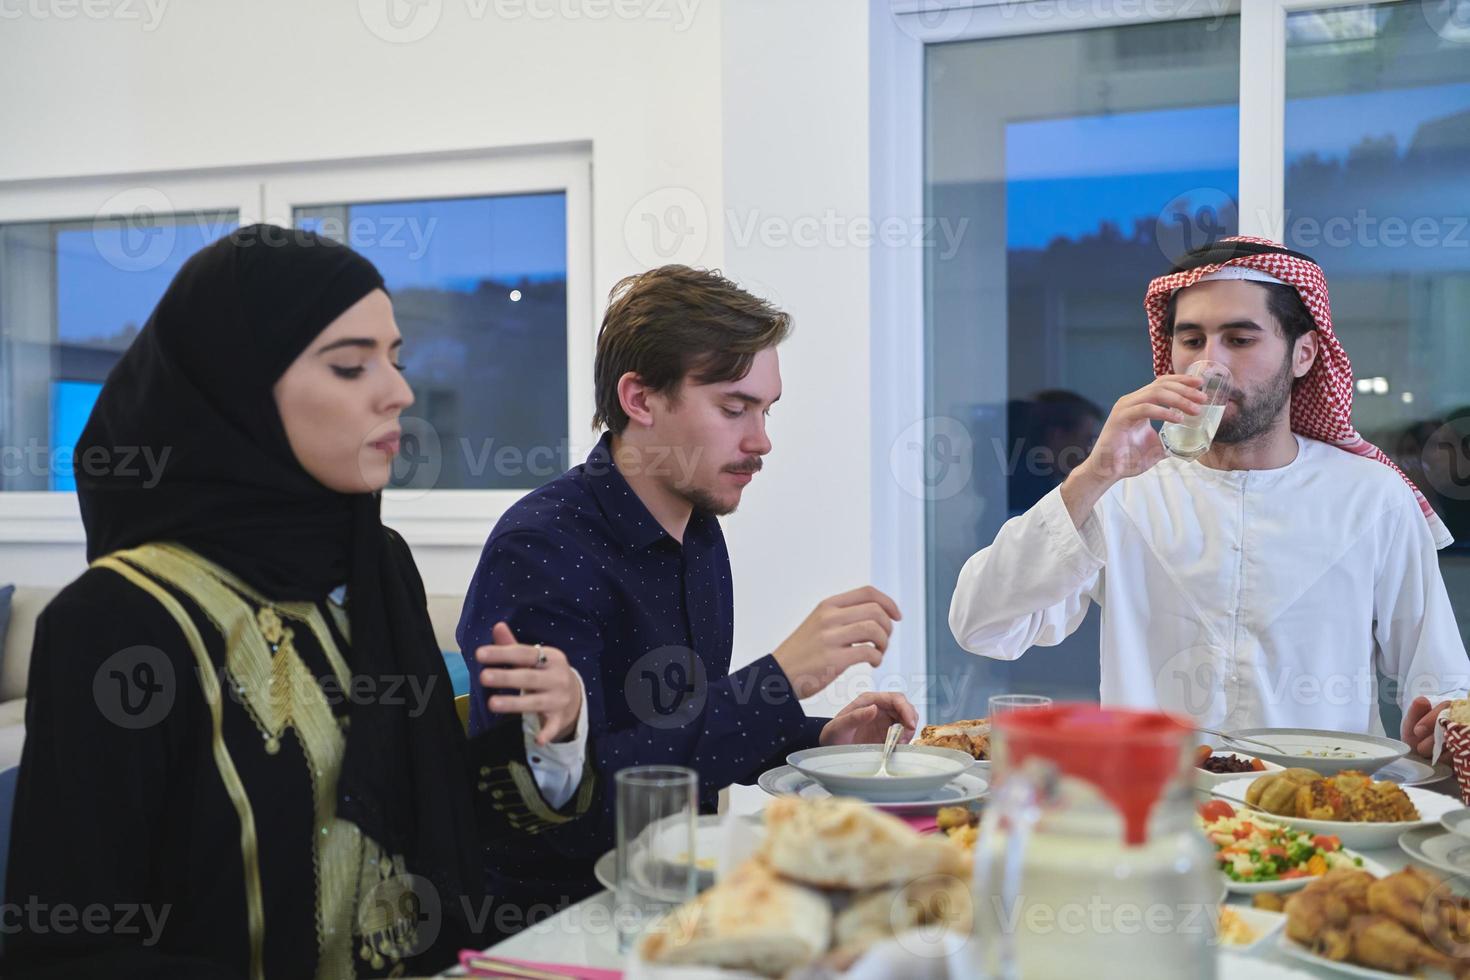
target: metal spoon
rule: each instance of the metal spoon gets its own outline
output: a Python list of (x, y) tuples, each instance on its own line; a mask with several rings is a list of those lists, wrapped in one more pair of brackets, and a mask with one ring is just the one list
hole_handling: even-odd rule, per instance
[(1290, 754), (1269, 743), (1256, 739), (1231, 735), (1227, 733), (1211, 729), (1196, 727), (1202, 733), (1215, 736), (1232, 742), (1253, 744), (1262, 746), (1277, 754), (1284, 755)]
[(875, 773), (874, 778), (891, 778), (894, 776), (887, 770), (887, 762), (893, 752), (902, 733), (904, 726), (900, 723), (893, 723), (887, 732), (881, 756), (879, 770)]

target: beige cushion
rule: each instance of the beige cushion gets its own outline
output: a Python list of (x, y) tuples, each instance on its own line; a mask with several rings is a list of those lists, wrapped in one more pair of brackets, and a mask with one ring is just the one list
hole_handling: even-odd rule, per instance
[(31, 651), (37, 618), (44, 607), (60, 590), (49, 588), (17, 587), (12, 600), (11, 619), (5, 640), (4, 659), (0, 667), (0, 702), (25, 697)]
[(21, 698), (0, 702), (0, 727), (12, 725), (23, 725), (25, 720), (26, 698)]
[(455, 651), (459, 649), (455, 634), (464, 602), (464, 596), (432, 594), (427, 597), (428, 609), (438, 643), (441, 651)]
[(11, 768), (20, 764), (25, 736), (25, 730), (23, 724), (0, 726), (0, 770)]

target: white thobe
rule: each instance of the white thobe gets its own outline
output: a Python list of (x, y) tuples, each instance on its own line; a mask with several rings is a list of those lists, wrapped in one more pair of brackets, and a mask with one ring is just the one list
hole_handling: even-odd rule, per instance
[(1011, 661), (1034, 645), (1054, 646), (1078, 627), (1092, 601), (1101, 605), (1101, 702), (1108, 705), (1157, 708), (1181, 713), (1210, 728), (1285, 726), (1380, 734), (1378, 670), (1394, 688), (1383, 695), (1405, 707), (1419, 694), (1432, 700), (1462, 696), (1470, 686), (1470, 667), (1422, 511), (1406, 484), (1389, 466), (1298, 435), (1298, 454), (1290, 464), (1276, 469), (1223, 471), (1172, 458), (1110, 488), (1078, 529), (1057, 490), (1003, 526), (992, 544), (969, 559), (960, 574), (948, 619), (959, 645), (982, 656)]

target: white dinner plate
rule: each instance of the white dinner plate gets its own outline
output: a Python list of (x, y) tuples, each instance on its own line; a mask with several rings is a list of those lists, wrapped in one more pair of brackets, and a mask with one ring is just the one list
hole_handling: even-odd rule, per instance
[(1410, 858), (1443, 873), (1459, 878), (1470, 876), (1470, 839), (1447, 831), (1437, 826), (1423, 826), (1406, 832), (1399, 837), (1399, 846)]
[[(1437, 792), (1417, 787), (1404, 787), (1404, 791), (1419, 812), (1421, 819), (1416, 821), (1380, 822), (1329, 821), (1294, 818), (1262, 813), (1264, 818), (1310, 833), (1337, 836), (1344, 846), (1360, 850), (1370, 850), (1393, 847), (1404, 831), (1427, 825), (1437, 825), (1441, 816), (1462, 806), (1459, 800)], [(1244, 802), (1247, 790), (1256, 777), (1249, 776), (1216, 785), (1214, 796), (1253, 812)]]
[[(1220, 874), (1230, 892), (1251, 895), (1261, 893), (1279, 893), (1297, 890), (1316, 880), (1318, 876), (1304, 877), (1262, 882), (1236, 882), (1221, 870)], [(1362, 858), (1361, 868), (1377, 877), (1387, 876), (1390, 872), (1385, 866), (1374, 860), (1344, 847), (1341, 852), (1350, 857)]]
[[(705, 814), (698, 818), (695, 831), (696, 862), (699, 866), (697, 875), (698, 887), (701, 892), (715, 884), (715, 862), (718, 857), (724, 816), (717, 814)], [(610, 890), (615, 890), (617, 871), (617, 851), (613, 848), (600, 857), (594, 865), (594, 875), (599, 883)], [(758, 815), (736, 819), (746, 819), (755, 824), (758, 831), (764, 833), (762, 818)]]
[(1434, 766), (1417, 758), (1403, 757), (1383, 767), (1372, 774), (1374, 780), (1393, 782), (1406, 787), (1431, 785), (1453, 776), (1453, 770), (1444, 763)]
[(1313, 975), (1287, 966), (1236, 952), (1227, 946), (1218, 956), (1217, 975), (1218, 980), (1311, 980)]
[(1470, 808), (1459, 808), (1441, 816), (1440, 821), (1441, 826), (1446, 830), (1466, 838), (1470, 838)]
[[(989, 785), (987, 780), (973, 770), (961, 774), (941, 788), (922, 799), (898, 802), (876, 802), (869, 804), (878, 809), (898, 815), (916, 816), (934, 813), (941, 807), (964, 805), (980, 800), (988, 793)], [(819, 783), (787, 764), (770, 770), (759, 776), (758, 786), (772, 796), (792, 796), (812, 800), (829, 798), (833, 795)]]

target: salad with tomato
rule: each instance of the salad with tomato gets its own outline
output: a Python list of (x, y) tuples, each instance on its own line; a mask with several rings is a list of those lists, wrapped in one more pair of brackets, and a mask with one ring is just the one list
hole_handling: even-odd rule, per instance
[(1198, 807), (1198, 823), (1209, 840), (1215, 845), (1219, 867), (1231, 880), (1244, 883), (1265, 882), (1320, 876), (1330, 869), (1362, 867), (1362, 858), (1343, 851), (1340, 839), (1334, 835), (1314, 835), (1279, 824), (1253, 812), (1243, 811), (1238, 814), (1230, 804), (1220, 800), (1213, 800)]

